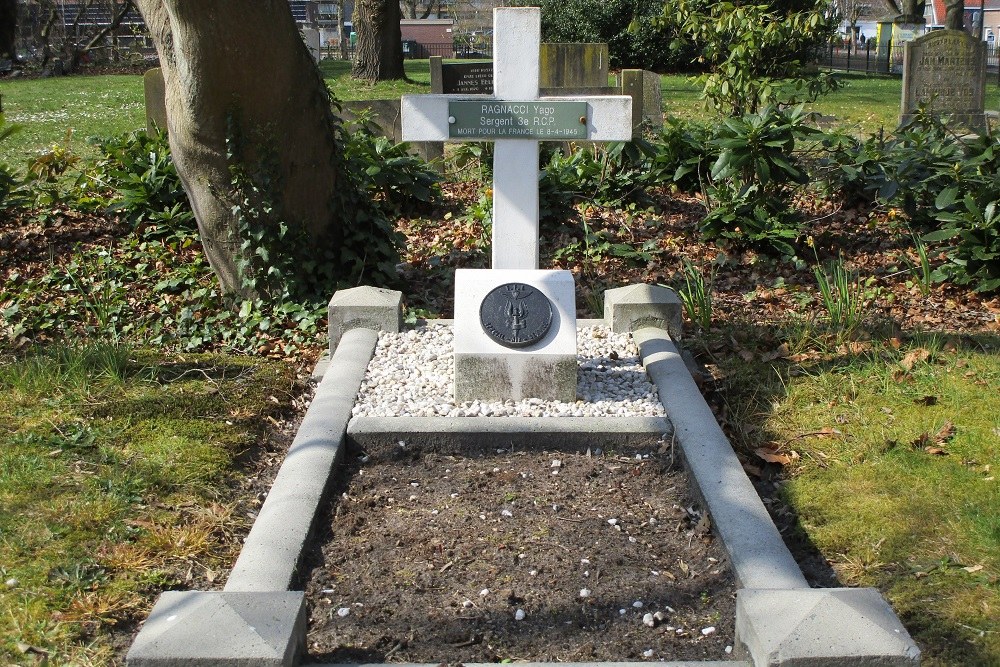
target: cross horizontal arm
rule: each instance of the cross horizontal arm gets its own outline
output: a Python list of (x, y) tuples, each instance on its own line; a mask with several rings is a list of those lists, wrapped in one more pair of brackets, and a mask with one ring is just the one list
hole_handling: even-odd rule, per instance
[[(426, 95), (408, 95), (402, 97), (401, 106), (402, 121), (401, 125), (403, 141), (451, 141), (490, 140), (472, 137), (456, 139), (449, 136), (449, 101), (495, 102), (510, 105), (508, 100), (498, 100), (492, 96)], [(632, 139), (632, 98), (628, 96), (585, 96), (565, 97), (547, 96), (529, 102), (538, 103), (549, 101), (586, 103), (588, 111), (586, 141), (600, 142), (605, 141), (627, 141)]]

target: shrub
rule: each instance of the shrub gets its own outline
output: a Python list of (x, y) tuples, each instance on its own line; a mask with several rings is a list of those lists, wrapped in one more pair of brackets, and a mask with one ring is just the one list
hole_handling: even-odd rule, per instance
[(932, 273), (934, 278), (972, 286), (976, 291), (991, 292), (1000, 289), (1000, 233), (996, 219), (997, 193), (1000, 189), (1000, 143), (991, 136), (960, 136), (946, 122), (920, 109), (913, 119), (888, 138), (873, 136), (861, 141), (829, 134), (824, 141), (831, 152), (825, 162), (830, 184), (851, 205), (857, 202), (875, 203), (901, 210), (927, 242), (951, 242), (945, 249), (949, 261)]
[[(0, 208), (4, 208), (7, 204), (7, 198), (16, 185), (17, 180), (11, 168), (4, 164), (0, 164)], [(13, 134), (19, 130), (19, 126), (6, 123), (1, 113), (0, 115), (0, 142), (4, 141)]]
[(719, 155), (711, 170), (711, 185), (706, 188), (706, 202), (709, 212), (701, 225), (701, 232), (711, 239), (722, 238), (737, 246), (746, 246), (787, 255), (795, 254), (794, 243), (800, 232), (800, 217), (792, 207), (787, 184), (803, 184), (809, 181), (808, 175), (798, 162), (794, 152), (797, 141), (815, 138), (820, 132), (806, 125), (806, 117), (801, 108), (784, 110), (768, 107), (758, 113), (747, 114), (739, 118), (727, 118), (717, 129), (716, 135), (709, 143), (719, 150)]
[(837, 79), (815, 67), (817, 49), (828, 42), (836, 30), (837, 19), (825, 10), (825, 2), (810, 0), (796, 4), (795, 10), (761, 4), (747, 4), (706, 0), (670, 0), (665, 2), (658, 24), (664, 30), (678, 29), (682, 35), (672, 39), (671, 48), (680, 51), (687, 50), (694, 41), (700, 49), (698, 60), (709, 71), (699, 79), (704, 86), (703, 95), (720, 113), (735, 116), (756, 112), (769, 105), (798, 103), (811, 100), (837, 87)]
[(671, 51), (668, 47), (671, 39), (679, 33), (676, 28), (657, 27), (653, 20), (661, 12), (662, 4), (654, 0), (543, 0), (539, 2), (524, 0), (513, 4), (524, 5), (540, 5), (542, 40), (548, 42), (596, 42), (608, 44), (611, 68), (637, 68), (658, 71), (687, 71), (696, 54), (693, 49)]
[(994, 292), (1000, 289), (1000, 200), (994, 199), (982, 207), (970, 193), (961, 202), (960, 208), (953, 211), (942, 211), (937, 214), (937, 219), (941, 224), (941, 228), (924, 236), (926, 241), (950, 241), (954, 243), (947, 250), (948, 262), (935, 271), (935, 279), (950, 280), (958, 284), (972, 286), (976, 292)]
[(102, 156), (95, 167), (107, 185), (114, 189), (116, 194), (109, 208), (113, 211), (121, 211), (134, 226), (153, 224), (153, 228), (168, 234), (179, 225), (193, 229), (194, 214), (172, 159), (166, 133), (162, 131), (149, 134), (144, 131), (134, 131), (112, 137), (96, 140), (96, 145)]
[(717, 129), (706, 124), (670, 117), (666, 117), (664, 126), (656, 137), (652, 140), (653, 152), (648, 161), (648, 181), (655, 184), (673, 183), (684, 192), (696, 192), (702, 189), (707, 179), (711, 164), (718, 158), (719, 150), (710, 143)]

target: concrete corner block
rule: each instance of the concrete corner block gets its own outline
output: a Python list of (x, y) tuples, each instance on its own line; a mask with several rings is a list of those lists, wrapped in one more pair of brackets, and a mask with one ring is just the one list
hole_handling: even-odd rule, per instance
[(650, 326), (665, 329), (673, 340), (680, 340), (682, 333), (682, 301), (673, 289), (656, 285), (636, 284), (604, 291), (604, 312), (605, 320), (614, 332), (621, 333), (634, 331), (641, 328)]
[(857, 667), (916, 667), (920, 662), (920, 651), (891, 608), (876, 589), (745, 589), (738, 591), (736, 615), (736, 638), (738, 646), (751, 657), (755, 667), (776, 667), (783, 665), (798, 667), (832, 667), (838, 665)]
[(127, 667), (172, 667), (200, 665), (254, 667), (282, 667), (294, 665), (304, 650), (306, 631), (306, 614), (304, 593), (300, 591), (249, 593), (187, 591), (169, 591), (160, 596), (143, 628), (136, 638), (126, 657)]
[(398, 332), (402, 329), (402, 292), (386, 289), (366, 286), (336, 291), (329, 304), (329, 333), (331, 354), (335, 351), (343, 334), (350, 329), (367, 328), (377, 331)]

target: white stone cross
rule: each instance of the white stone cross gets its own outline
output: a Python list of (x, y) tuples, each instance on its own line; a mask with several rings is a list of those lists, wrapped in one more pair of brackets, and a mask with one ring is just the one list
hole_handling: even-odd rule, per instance
[[(454, 137), (450, 129), (457, 122), (449, 104), (461, 101), (520, 103), (555, 102), (551, 109), (563, 102), (585, 103), (586, 113), (578, 118), (586, 126), (579, 139), (593, 142), (630, 140), (632, 136), (631, 96), (539, 97), (540, 37), (540, 9), (536, 7), (494, 9), (494, 95), (423, 95), (403, 96), (401, 104), (403, 141), (495, 140), (494, 164), (492, 269), (539, 269), (539, 247), (538, 142), (536, 133), (530, 138)], [(544, 123), (549, 119), (536, 116), (522, 120), (511, 118), (509, 122)], [(481, 123), (497, 122), (497, 116), (486, 114)]]

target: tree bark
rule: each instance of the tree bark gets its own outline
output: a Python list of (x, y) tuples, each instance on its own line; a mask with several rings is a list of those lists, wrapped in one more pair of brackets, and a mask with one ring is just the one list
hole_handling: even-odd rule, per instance
[(946, 0), (946, 9), (945, 28), (953, 30), (964, 30), (964, 0)]
[(353, 77), (370, 81), (401, 79), (405, 78), (400, 25), (400, 9), (398, 0), (357, 0), (354, 12), (354, 28), (357, 34), (356, 60), (352, 72)]
[[(237, 217), (233, 211), (231, 171), (234, 158), (249, 169), (268, 160), (274, 169), (284, 222), (306, 231), (314, 240), (338, 247), (342, 238), (342, 222), (334, 206), (337, 185), (336, 128), (326, 87), (295, 26), (286, 0), (259, 0), (236, 4), (223, 0), (135, 0), (157, 48), (165, 84), (168, 133), (173, 159), (195, 212), (205, 253), (225, 292), (247, 294), (239, 269), (240, 244)], [(237, 126), (246, 142), (242, 155), (227, 156), (227, 140)]]

